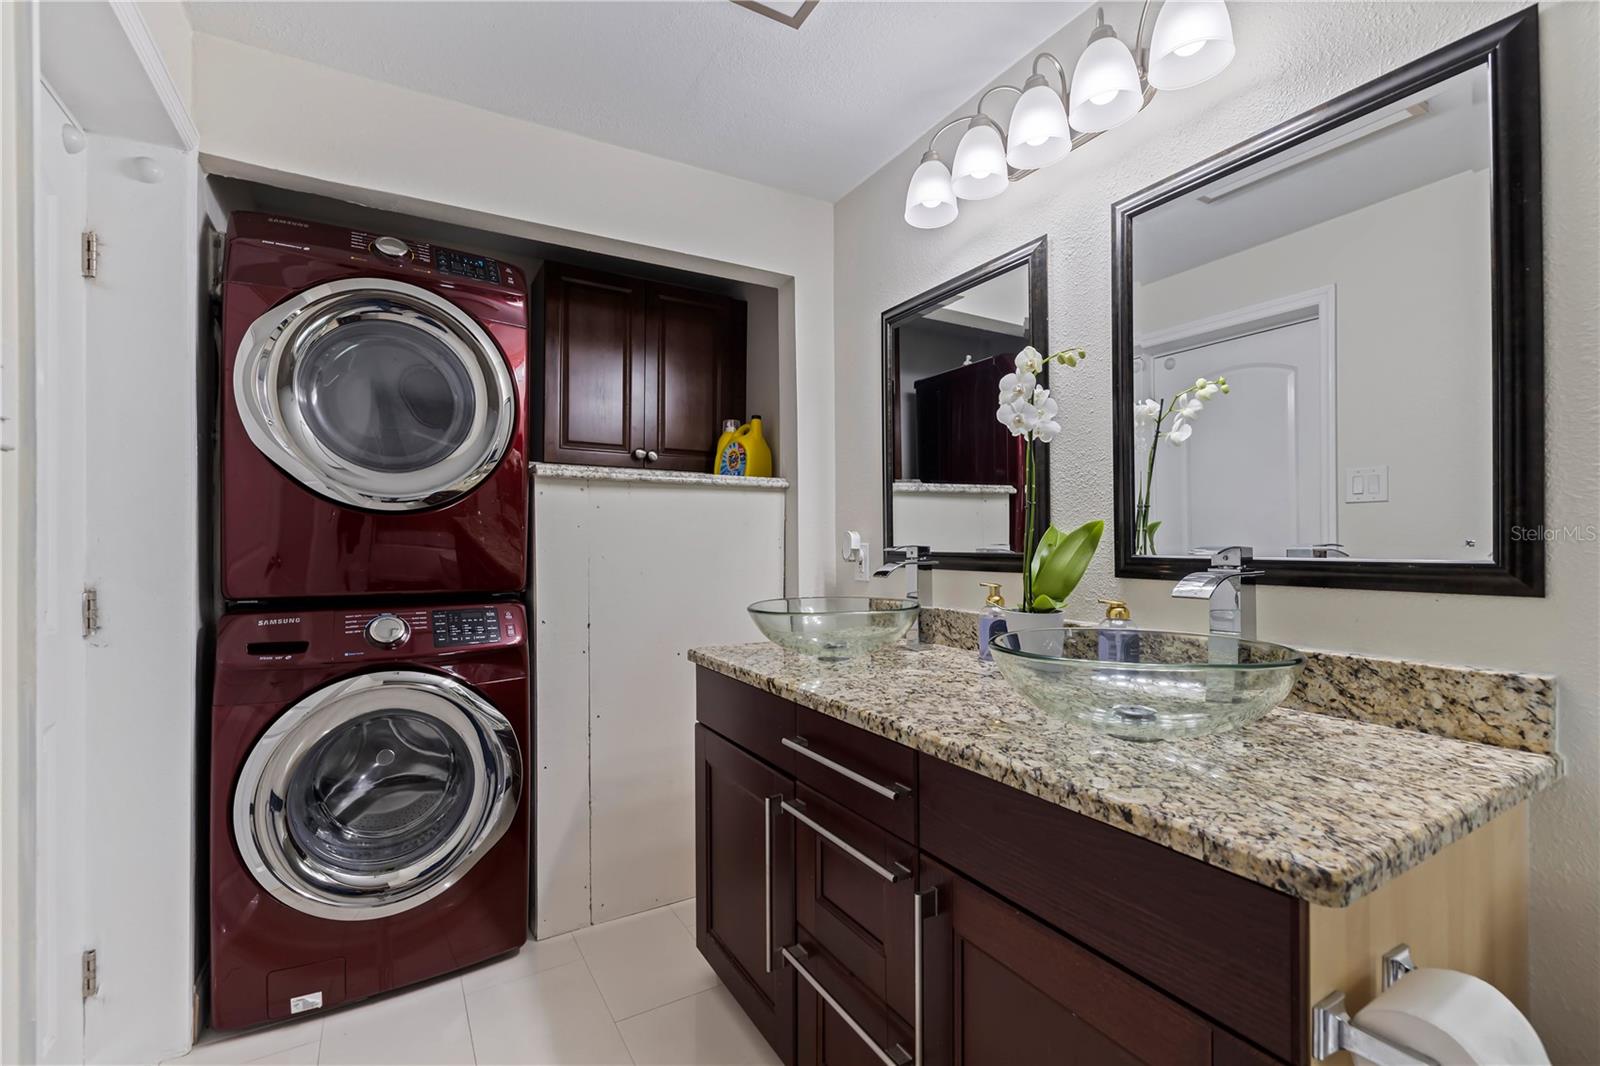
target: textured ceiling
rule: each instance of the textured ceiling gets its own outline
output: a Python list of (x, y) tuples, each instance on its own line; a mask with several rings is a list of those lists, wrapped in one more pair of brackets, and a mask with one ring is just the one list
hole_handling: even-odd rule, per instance
[(830, 201), (844, 195), (1088, 5), (1075, 2), (879, 2), (824, 0), (797, 30), (723, 0), (604, 0), (541, 2), (292, 2), (189, 0), (193, 29), (404, 87)]

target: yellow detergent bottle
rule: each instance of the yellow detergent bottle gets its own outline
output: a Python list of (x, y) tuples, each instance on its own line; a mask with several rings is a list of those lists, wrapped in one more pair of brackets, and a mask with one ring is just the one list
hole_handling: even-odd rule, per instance
[(751, 421), (737, 428), (730, 437), (724, 434), (724, 442), (719, 451), (716, 474), (730, 476), (769, 477), (772, 469), (771, 452), (762, 435), (760, 416), (753, 416)]
[(740, 427), (740, 423), (735, 419), (728, 419), (723, 422), (723, 430), (717, 441), (714, 453), (713, 474), (722, 472), (723, 457), (728, 445)]

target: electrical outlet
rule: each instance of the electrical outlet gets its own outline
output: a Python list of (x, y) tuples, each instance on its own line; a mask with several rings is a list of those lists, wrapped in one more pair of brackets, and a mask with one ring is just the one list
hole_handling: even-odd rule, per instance
[(871, 578), (871, 573), (869, 569), (870, 545), (868, 541), (862, 541), (860, 555), (854, 560), (855, 566), (853, 577), (858, 582), (869, 582)]
[(846, 546), (842, 554), (843, 560), (853, 564), (852, 576), (856, 582), (868, 582), (872, 578), (868, 567), (870, 557), (870, 544), (861, 538), (859, 532), (852, 530), (846, 530)]

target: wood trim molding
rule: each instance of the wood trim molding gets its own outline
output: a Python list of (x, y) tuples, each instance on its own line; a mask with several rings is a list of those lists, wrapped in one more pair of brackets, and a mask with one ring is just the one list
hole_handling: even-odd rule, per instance
[(198, 130), (144, 17), (133, 0), (108, 0), (108, 4), (132, 47), (151, 86), (156, 93), (172, 126), (180, 147), (187, 151), (196, 151), (199, 145)]

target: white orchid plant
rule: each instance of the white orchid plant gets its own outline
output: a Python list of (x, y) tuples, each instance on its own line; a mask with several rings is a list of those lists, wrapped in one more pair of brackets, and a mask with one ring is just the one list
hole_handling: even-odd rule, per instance
[(1195, 420), (1202, 412), (1206, 403), (1231, 390), (1224, 377), (1214, 379), (1198, 378), (1194, 384), (1176, 393), (1170, 400), (1144, 399), (1134, 403), (1135, 426), (1144, 428), (1150, 435), (1145, 474), (1136, 504), (1135, 522), (1136, 554), (1156, 555), (1155, 537), (1162, 521), (1151, 521), (1151, 497), (1158, 447), (1164, 439), (1172, 446), (1180, 446), (1191, 437)]
[(1050, 444), (1061, 432), (1058, 404), (1039, 380), (1048, 364), (1075, 367), (1088, 356), (1083, 348), (1064, 349), (1047, 358), (1030, 345), (1016, 355), (1014, 372), (1006, 374), (1000, 381), (996, 418), (1013, 436), (1024, 438), (1024, 531), (1022, 611), (1045, 612), (1059, 610), (1079, 582), (1103, 535), (1104, 521), (1094, 520), (1066, 534), (1053, 525), (1035, 542), (1037, 491), (1035, 443)]

